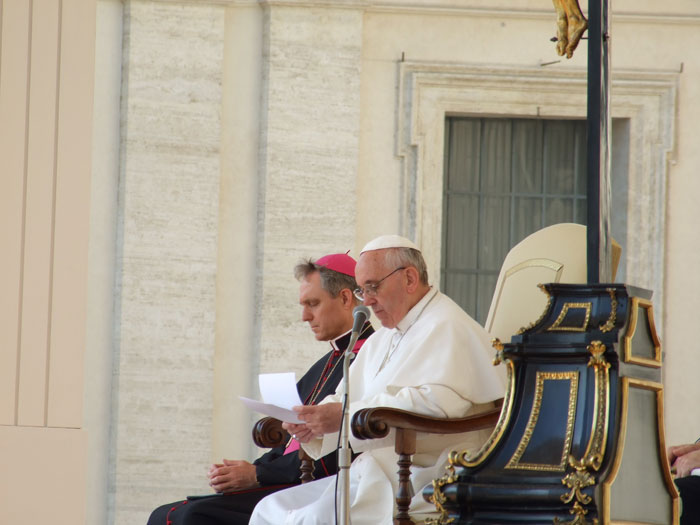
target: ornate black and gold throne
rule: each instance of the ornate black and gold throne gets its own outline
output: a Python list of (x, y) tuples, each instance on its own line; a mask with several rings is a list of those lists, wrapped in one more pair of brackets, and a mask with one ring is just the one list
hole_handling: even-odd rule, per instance
[(663, 388), (661, 382), (661, 351), (655, 328), (649, 292), (621, 284), (576, 285), (552, 284), (541, 286), (549, 300), (541, 317), (506, 343), (495, 342), (498, 357), (508, 369), (508, 385), (501, 414), (490, 438), (479, 451), (453, 451), (445, 477), (435, 480), (423, 495), (433, 499), (441, 513), (440, 523), (469, 524), (676, 524), (679, 516), (679, 498), (666, 462), (663, 426)]

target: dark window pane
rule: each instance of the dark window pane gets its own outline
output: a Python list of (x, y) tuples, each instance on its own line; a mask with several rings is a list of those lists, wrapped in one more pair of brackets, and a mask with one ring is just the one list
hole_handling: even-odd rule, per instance
[(478, 245), (478, 204), (479, 200), (478, 196), (468, 196), (456, 194), (448, 196), (447, 229), (445, 240), (445, 264), (447, 269), (475, 269), (477, 265), (476, 255), (478, 251), (473, 248)]
[(443, 241), (442, 289), (483, 325), (489, 309), (498, 274), (504, 258), (513, 246), (535, 231), (552, 224), (573, 221), (585, 223), (586, 205), (586, 164), (585, 121), (516, 119), (449, 118), (446, 127), (446, 148)]
[(545, 192), (549, 194), (572, 194), (574, 186), (575, 138), (573, 127), (569, 121), (546, 121), (544, 133), (544, 164)]
[(543, 207), (543, 198), (515, 198), (514, 207), (513, 233), (512, 246), (513, 246), (535, 231), (541, 228), (543, 223), (542, 211)]
[(509, 120), (497, 119), (484, 119), (482, 130), (483, 138), (481, 145), (481, 160), (480, 164), (481, 182), (481, 191), (486, 193), (493, 192), (505, 193), (510, 191), (511, 139), (511, 124)]
[(573, 199), (555, 198), (545, 199), (545, 226), (561, 223), (573, 221)]
[(573, 222), (580, 224), (587, 224), (587, 199), (577, 199), (575, 206), (576, 211), (576, 215)]
[(519, 193), (526, 193), (530, 194), (542, 192), (542, 155), (543, 121), (525, 119), (521, 120), (516, 119), (513, 123), (513, 161), (512, 165), (513, 181), (513, 191)]
[(476, 315), (475, 319), (483, 326), (485, 324), (492, 298), (495, 289), (499, 270), (500, 272), (500, 264), (499, 267), (495, 272), (488, 274), (479, 274), (478, 278)]
[(476, 275), (466, 274), (460, 274), (448, 272), (445, 277), (445, 291), (449, 290), (449, 296), (467, 312), (475, 316), (477, 300), (476, 287)]
[(488, 270), (498, 270), (510, 247), (509, 229), (510, 201), (509, 197), (487, 197), (483, 198), (484, 210), (481, 226), (480, 244), (478, 249), (479, 259), (479, 269)]
[(476, 119), (450, 119), (450, 126), (448, 126), (449, 138), (448, 165), (448, 190), (478, 192), (479, 186), (478, 174), (479, 166), (480, 122)]
[(574, 121), (573, 124), (575, 131), (575, 175), (576, 179), (575, 184), (575, 190), (577, 194), (585, 197), (587, 193), (586, 183), (587, 179), (587, 154), (586, 131), (586, 121)]

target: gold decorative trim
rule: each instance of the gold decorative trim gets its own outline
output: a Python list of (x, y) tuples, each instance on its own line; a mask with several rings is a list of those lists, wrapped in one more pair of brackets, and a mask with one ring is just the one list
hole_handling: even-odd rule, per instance
[(568, 494), (562, 495), (561, 499), (564, 504), (575, 502), (569, 512), (574, 516), (573, 520), (566, 521), (555, 518), (554, 524), (585, 525), (591, 523), (595, 525), (599, 522), (594, 518), (590, 523), (586, 517), (588, 510), (583, 507), (591, 502), (592, 498), (583, 492), (586, 487), (593, 486), (596, 482), (592, 473), (600, 469), (605, 452), (608, 430), (610, 385), (609, 384), (609, 372), (610, 364), (605, 360), (604, 353), (607, 347), (600, 341), (592, 341), (587, 348), (591, 355), (587, 366), (594, 368), (595, 380), (593, 421), (587, 449), (582, 459), (578, 460), (570, 455), (568, 459), (569, 466), (575, 469), (562, 479), (562, 483), (570, 489)]
[(610, 295), (611, 299), (611, 311), (610, 315), (608, 319), (604, 324), (600, 325), (599, 329), (604, 333), (608, 332), (613, 329), (616, 321), (617, 310), (618, 302), (616, 298), (616, 293), (614, 288), (607, 288), (607, 290)]
[(481, 447), (474, 455), (470, 455), (469, 451), (465, 450), (460, 452), (452, 451), (448, 459), (450, 464), (459, 465), (465, 467), (474, 467), (483, 463), (503, 437), (507, 424), (510, 420), (514, 404), (515, 394), (515, 379), (514, 366), (512, 360), (506, 359), (505, 364), (507, 368), (507, 387), (504, 396), (504, 403), (498, 420), (491, 434)]
[[(626, 377), (622, 377), (620, 388), (620, 426), (617, 438), (617, 452), (607, 478), (602, 484), (602, 503), (599, 512), (604, 524), (617, 525), (628, 525), (630, 522), (616, 520), (610, 521), (611, 495), (611, 488), (619, 472), (623, 457), (627, 431), (627, 424), (629, 413), (629, 388), (640, 388), (656, 392), (657, 423), (658, 437), (658, 453), (660, 458), (666, 457), (666, 446), (664, 430), (664, 413), (663, 384), (656, 382)], [(680, 498), (674, 482), (668, 463), (662, 461), (662, 468), (665, 484), (672, 499), (671, 512), (672, 524), (678, 524), (680, 516)]]
[[(588, 512), (578, 501), (574, 503), (573, 509), (570, 509), (570, 513), (575, 516), (572, 520), (562, 520), (557, 517), (554, 518), (553, 523), (556, 525), (564, 524), (569, 525), (598, 525), (599, 522), (597, 518), (593, 518), (590, 522), (585, 516)], [(588, 483), (588, 480), (585, 482), (590, 485), (594, 483)]]
[(604, 356), (606, 346), (600, 341), (591, 341), (588, 349), (591, 355), (587, 366), (594, 368), (595, 380), (594, 417), (591, 430), (591, 436), (586, 451), (582, 460), (583, 464), (592, 466), (597, 471), (600, 467), (605, 454), (609, 423), (610, 388), (609, 381), (609, 369), (611, 365), (606, 360)]
[[(505, 467), (507, 469), (516, 469), (559, 472), (565, 470), (572, 439), (575, 416), (575, 409), (577, 397), (579, 375), (577, 371), (561, 372), (543, 372), (539, 371), (536, 376), (535, 396), (528, 422), (520, 442), (513, 456)], [(520, 463), (521, 458), (529, 444), (538, 421), (541, 407), (545, 380), (570, 380), (569, 398), (565, 439), (560, 463), (555, 465), (550, 464)]]
[(449, 517), (447, 509), (444, 506), (447, 500), (442, 492), (442, 488), (448, 484), (454, 483), (458, 479), (455, 475), (455, 470), (454, 465), (451, 460), (452, 452), (450, 455), (450, 462), (446, 467), (447, 473), (443, 477), (432, 480), (433, 493), (430, 500), (435, 506), (440, 515), (437, 519), (433, 518), (428, 518), (424, 521), (426, 525), (445, 525), (455, 522), (454, 518)]
[[(631, 300), (629, 324), (623, 342), (624, 353), (623, 358), (624, 362), (654, 368), (660, 368), (662, 365), (661, 352), (661, 346), (656, 332), (653, 314), (653, 306), (650, 301), (636, 297), (632, 297)], [(641, 307), (647, 311), (648, 326), (654, 348), (654, 358), (635, 356), (633, 354), (632, 340), (636, 332), (639, 316), (638, 314)]]
[[(545, 330), (550, 331), (561, 331), (584, 332), (587, 330), (590, 319), (592, 304), (591, 302), (584, 303), (580, 302), (568, 302), (563, 305), (561, 312), (558, 317), (552, 325)], [(585, 318), (582, 326), (561, 326), (568, 312), (573, 309), (585, 309)]]
[(537, 286), (542, 292), (546, 294), (547, 298), (547, 302), (543, 311), (539, 318), (531, 323), (526, 327), (521, 327), (516, 333), (517, 336), (533, 328), (539, 324), (546, 316), (551, 306), (553, 300), (552, 296), (541, 282)]
[(493, 362), (493, 365), (496, 366), (500, 364), (505, 360), (503, 352), (505, 347), (503, 343), (501, 342), (499, 338), (495, 338), (490, 342), (492, 342), (492, 346), (496, 351), (496, 355)]
[[(488, 457), (504, 435), (507, 424), (511, 417), (515, 395), (515, 380), (514, 365), (510, 359), (503, 359), (507, 368), (507, 387), (504, 396), (504, 401), (500, 416), (490, 436), (475, 455), (471, 457), (467, 450), (459, 452), (451, 451), (448, 457), (447, 473), (443, 476), (432, 481), (433, 493), (430, 499), (441, 516), (437, 519), (428, 518), (425, 525), (444, 525), (454, 522), (453, 518), (448, 518), (448, 511), (443, 507), (446, 500), (441, 488), (446, 485), (453, 483), (457, 480), (455, 476), (455, 466), (472, 467), (479, 465)], [(502, 353), (503, 346), (496, 338), (492, 344)]]

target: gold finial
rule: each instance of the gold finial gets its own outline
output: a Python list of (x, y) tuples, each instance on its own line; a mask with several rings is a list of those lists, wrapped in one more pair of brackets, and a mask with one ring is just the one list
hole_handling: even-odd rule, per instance
[(503, 356), (504, 344), (498, 338), (494, 338), (491, 342), (493, 348), (497, 351), (493, 362), (494, 366), (496, 366), (503, 362)]

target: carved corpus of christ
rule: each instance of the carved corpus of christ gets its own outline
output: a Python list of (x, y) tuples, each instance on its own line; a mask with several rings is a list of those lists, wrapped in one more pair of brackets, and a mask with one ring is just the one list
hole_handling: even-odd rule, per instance
[(588, 27), (588, 23), (581, 10), (579, 5), (578, 0), (552, 0), (557, 14), (557, 42), (556, 46), (557, 52), (562, 57), (565, 53), (567, 58), (571, 58), (583, 34)]

